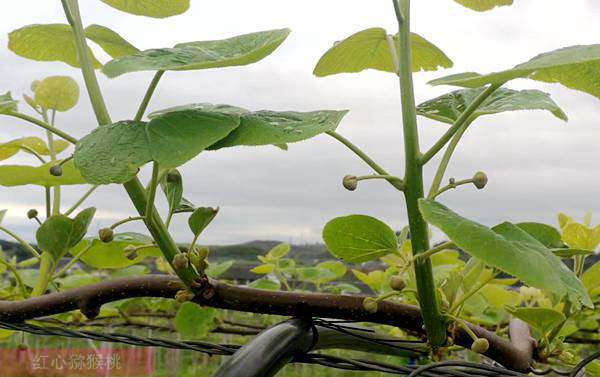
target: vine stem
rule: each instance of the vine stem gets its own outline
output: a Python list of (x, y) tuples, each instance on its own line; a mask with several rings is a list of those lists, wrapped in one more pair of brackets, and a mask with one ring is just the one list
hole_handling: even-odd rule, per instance
[(453, 124), (431, 148), (424, 154), (420, 158), (420, 164), (424, 165), (440, 151), (450, 140), (463, 125), (468, 121), (471, 116), (487, 98), (503, 85), (503, 83), (498, 84), (491, 84), (481, 93), (475, 99), (461, 114)]
[[(327, 131), (326, 133), (344, 145), (354, 153), (368, 165), (378, 174), (384, 176), (392, 177), (386, 170), (379, 165), (357, 146), (347, 139), (338, 133), (334, 131)], [(388, 182), (397, 189), (402, 190), (403, 186), (401, 180), (400, 182), (396, 177), (387, 179)]]
[(39, 275), (36, 284), (33, 289), (31, 293), (32, 297), (43, 295), (46, 290), (51, 279), (52, 274), (54, 269), (54, 263), (52, 255), (48, 252), (42, 252), (41, 257), (39, 271)]
[[(58, 185), (53, 187), (52, 215), (58, 215), (60, 212), (61, 188), (60, 185)], [(53, 133), (48, 130), (46, 132), (47, 136), (48, 146), (50, 157), (51, 162), (57, 162), (57, 156), (54, 144), (54, 137)], [(48, 111), (44, 109), (42, 113), (43, 118), (45, 122), (50, 124), (53, 127), (55, 127), (55, 121), (56, 111), (52, 109), (52, 114), (49, 123), (47, 112)]]
[(0, 263), (5, 265), (11, 272), (14, 276), (18, 286), (21, 291), (24, 298), (28, 298), (29, 296), (24, 284), (21, 276), (15, 267), (11, 264), (1, 259), (0, 258)]
[(432, 181), (428, 195), (428, 199), (432, 199), (439, 194), (438, 193), (441, 186), (441, 183), (447, 170), (450, 160), (459, 142), (466, 131), (472, 122), (470, 119), (461, 126), (453, 137), (445, 151), (435, 174), (433, 181)]
[(50, 132), (64, 139), (72, 144), (76, 144), (78, 141), (76, 138), (68, 134), (61, 130), (54, 127), (46, 122), (37, 119), (28, 115), (16, 112), (10, 112), (3, 114), (10, 116), (18, 118), (26, 121), (45, 129)]
[(415, 260), (420, 259), (425, 259), (430, 257), (435, 254), (450, 248), (454, 246), (454, 242), (446, 242), (439, 245), (419, 254), (415, 256)]
[(65, 215), (69, 215), (73, 212), (99, 187), (98, 185), (94, 185), (84, 193), (82, 197), (73, 204), (71, 208), (68, 209), (65, 213)]
[(147, 89), (147, 90), (139, 107), (134, 119), (136, 121), (140, 121), (143, 117), (154, 92), (157, 86), (165, 71), (159, 69), (155, 74), (150, 84)]
[[(423, 171), (420, 159), (419, 140), (416, 116), (416, 108), (412, 75), (410, 32), (410, 0), (393, 0), (399, 28), (399, 45), (397, 50), (399, 63), (398, 72), (401, 98), (405, 153), (405, 164), (404, 195), (407, 208), (413, 253), (415, 256), (429, 249), (429, 232), (428, 227), (418, 208), (418, 200), (424, 197), (423, 182)], [(432, 265), (429, 258), (415, 260), (414, 267), (420, 306), (429, 342), (434, 347), (443, 346), (447, 340), (445, 321), (441, 314), (437, 300)]]
[[(76, 47), (82, 72), (90, 100), (100, 126), (107, 125), (112, 122), (102, 95), (89, 54), (85, 35), (82, 24), (78, 0), (61, 0), (67, 19), (74, 33)], [(153, 215), (145, 220), (145, 224), (167, 261), (171, 264), (174, 256), (179, 253), (179, 249), (156, 211), (151, 211)], [(140, 215), (146, 214), (147, 193), (137, 177), (123, 184), (133, 204)], [(178, 275), (187, 286), (191, 286), (197, 275), (191, 266), (184, 269), (174, 269)]]

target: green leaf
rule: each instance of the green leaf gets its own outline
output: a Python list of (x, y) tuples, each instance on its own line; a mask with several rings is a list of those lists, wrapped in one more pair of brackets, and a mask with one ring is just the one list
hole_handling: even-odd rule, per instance
[(560, 296), (565, 296), (577, 306), (581, 303), (587, 306), (592, 306), (591, 301), (584, 287), (574, 274), (546, 247), (527, 233), (511, 223), (503, 223), (491, 229), (463, 217), (450, 210), (441, 204), (431, 200), (420, 199), (419, 207), (426, 221), (442, 230), (457, 246), (491, 266), (498, 268), (520, 279), (528, 285), (553, 292)]
[(58, 177), (49, 174), (49, 168), (56, 164), (51, 162), (37, 167), (20, 165), (4, 165), (0, 166), (0, 185), (8, 187), (26, 185), (35, 185), (49, 187), (60, 185), (69, 185), (84, 184), (86, 182), (74, 165), (73, 161), (69, 161), (62, 165), (63, 175)]
[(551, 249), (564, 247), (561, 236), (560, 232), (555, 228), (549, 225), (540, 223), (530, 222), (524, 222), (516, 224), (516, 225), (523, 230), (533, 237), (545, 246)]
[(328, 249), (335, 257), (342, 259), (350, 263), (360, 263), (373, 260), (394, 252), (398, 250), (398, 242), (394, 231), (387, 225), (379, 220), (369, 216), (359, 215), (352, 215), (333, 219), (326, 224), (323, 231), (323, 238)]
[(226, 105), (215, 105), (203, 103), (180, 106), (159, 111), (148, 115), (151, 119), (180, 111), (198, 111), (239, 118), (239, 126), (223, 139), (210, 146), (208, 150), (215, 150), (227, 147), (240, 146), (253, 146), (286, 144), (305, 140), (325, 132), (335, 130), (348, 111), (334, 111), (328, 110), (308, 112), (277, 112), (264, 110), (252, 112), (242, 108)]
[(368, 273), (368, 274), (355, 269), (352, 270), (352, 271), (356, 278), (363, 283), (369, 287), (374, 293), (379, 294), (387, 283), (384, 276), (384, 272), (379, 270), (372, 271)]
[[(317, 76), (322, 77), (342, 73), (353, 73), (362, 71), (366, 69), (373, 69), (381, 71), (395, 73), (395, 69), (391, 54), (386, 30), (382, 28), (371, 28), (356, 33), (345, 39), (334, 44), (320, 59), (313, 72)], [(426, 71), (434, 71), (441, 67), (446, 68), (452, 67), (453, 63), (442, 51), (418, 34), (411, 33), (411, 43), (412, 65), (413, 72)], [(392, 38), (397, 43), (397, 35)]]
[(572, 258), (579, 255), (590, 255), (594, 253), (594, 251), (588, 250), (579, 249), (563, 248), (554, 248), (550, 250), (557, 256), (565, 259)]
[(275, 268), (275, 264), (264, 264), (257, 266), (249, 271), (255, 274), (262, 274), (264, 275), (269, 274), (273, 272)]
[[(80, 67), (73, 33), (70, 26), (66, 24), (36, 24), (29, 25), (13, 31), (9, 35), (8, 48), (16, 54), (22, 57), (39, 61), (60, 61), (77, 68)], [(88, 52), (92, 61), (94, 68), (100, 68), (101, 64), (94, 56), (91, 50), (88, 47)]]
[(39, 81), (35, 88), (35, 102), (43, 108), (63, 112), (68, 111), (76, 105), (79, 99), (79, 87), (76, 81), (67, 76), (51, 76)]
[(110, 6), (117, 9), (131, 14), (157, 18), (165, 18), (185, 13), (189, 8), (190, 4), (190, 0), (100, 0)]
[(99, 276), (86, 273), (77, 273), (79, 274), (74, 274), (61, 278), (54, 280), (59, 286), (61, 290), (67, 290), (93, 284), (100, 283), (103, 279)]
[(188, 200), (184, 197), (182, 197), (179, 206), (175, 209), (174, 213), (183, 213), (192, 212), (196, 209), (195, 205)]
[(323, 274), (319, 278), (319, 283), (324, 283), (339, 279), (343, 277), (347, 273), (347, 268), (342, 262), (336, 261), (326, 261), (318, 264), (315, 266), (319, 269), (328, 271), (332, 274), (329, 275)]
[(14, 100), (11, 95), (11, 94), (10, 90), (4, 94), (0, 96), (0, 114), (4, 114), (17, 111), (17, 109), (18, 101)]
[(137, 53), (112, 60), (104, 66), (103, 71), (108, 77), (113, 78), (126, 73), (140, 71), (175, 70), (193, 70), (247, 65), (259, 61), (272, 53), (287, 37), (290, 33), (290, 29), (279, 29), (241, 35), (222, 40), (202, 41), (178, 44), (171, 48), (154, 49), (142, 51)]
[(238, 117), (192, 110), (185, 110), (168, 113), (154, 118), (149, 122), (124, 121), (97, 128), (78, 142), (74, 155), (75, 163), (88, 182), (96, 184), (121, 183), (127, 182), (137, 174), (139, 168), (148, 162), (154, 160), (163, 168), (172, 168), (181, 165), (201, 152), (207, 147), (226, 136), (240, 124)]
[(500, 84), (518, 78), (528, 78), (539, 81), (551, 83), (559, 83), (569, 88), (585, 92), (594, 96), (600, 98), (600, 87), (598, 83), (600, 79), (600, 45), (581, 45), (563, 48), (538, 55), (529, 61), (518, 65), (511, 69), (483, 75), (472, 73), (453, 75), (430, 81), (431, 85), (452, 85), (473, 88), (481, 87), (491, 83)]
[(190, 229), (196, 238), (200, 235), (205, 228), (211, 223), (218, 213), (219, 208), (204, 207), (200, 207), (195, 210), (189, 218), (188, 223)]
[(113, 58), (117, 58), (137, 53), (139, 50), (114, 31), (107, 27), (95, 24), (93, 24), (85, 28), (85, 36), (97, 44), (109, 55)]
[(291, 246), (286, 243), (282, 243), (274, 247), (267, 253), (266, 257), (270, 260), (276, 260), (282, 258), (288, 254), (291, 250)]
[(232, 260), (231, 260), (219, 263), (211, 263), (205, 271), (205, 272), (208, 276), (213, 278), (217, 278), (226, 272), (235, 262)]
[[(12, 140), (8, 142), (0, 144), (0, 161), (5, 160), (13, 156), (22, 150), (29, 152), (21, 148), (25, 147), (29, 148), (42, 155), (49, 155), (50, 153), (48, 146), (41, 138), (35, 137), (24, 137), (18, 139)], [(54, 147), (57, 154), (62, 152), (69, 147), (69, 143), (63, 140), (55, 140)]]
[(55, 215), (48, 218), (38, 229), (36, 233), (36, 239), (38, 243), (38, 247), (44, 251), (50, 252), (56, 261), (63, 257), (68, 251), (79, 243), (85, 235), (95, 213), (96, 209), (92, 207), (81, 211), (73, 220), (65, 215)]
[(487, 303), (493, 308), (499, 309), (503, 308), (507, 305), (518, 305), (520, 302), (520, 297), (518, 292), (514, 291), (507, 287), (499, 285), (493, 284), (488, 284), (481, 289), (480, 294), (485, 298)]
[(280, 289), (280, 283), (267, 278), (263, 278), (256, 280), (249, 284), (248, 286), (252, 288), (264, 290), (277, 291)]
[[(567, 121), (567, 116), (551, 98), (549, 94), (536, 90), (523, 90), (519, 91), (505, 88), (500, 88), (484, 101), (482, 105), (472, 114), (471, 119), (475, 119), (480, 116), (512, 111), (529, 110), (546, 110), (550, 112), (559, 119)], [(483, 92), (484, 88), (478, 88), (474, 89), (464, 89), (451, 92), (425, 102), (417, 106), (417, 114), (422, 116), (449, 124), (453, 124), (467, 107)]]
[(600, 285), (600, 262), (597, 262), (585, 271), (582, 276), (582, 282), (590, 294), (591, 296)]
[(86, 248), (90, 248), (81, 258), (82, 262), (92, 267), (100, 269), (120, 269), (128, 267), (138, 263), (148, 257), (153, 256), (157, 257), (162, 255), (161, 251), (156, 247), (141, 248), (138, 252), (138, 256), (131, 260), (126, 257), (124, 250), (128, 245), (139, 246), (151, 244), (153, 241), (151, 237), (135, 233), (119, 233), (114, 235), (114, 240), (109, 243), (105, 243), (96, 238), (90, 239), (85, 239), (78, 243), (70, 252), (74, 256)]
[(509, 6), (513, 4), (513, 0), (453, 0), (456, 2), (466, 7), (476, 11), (482, 12), (490, 10), (496, 7)]
[(508, 307), (507, 310), (514, 316), (522, 320), (538, 330), (543, 334), (546, 334), (554, 328), (564, 322), (566, 318), (562, 312), (548, 308), (536, 307), (518, 308)]
[(191, 302), (184, 302), (180, 307), (175, 318), (175, 328), (185, 339), (201, 339), (206, 337), (215, 326), (215, 322), (216, 310), (211, 307), (203, 307)]
[(594, 251), (600, 244), (600, 225), (596, 226), (594, 229), (582, 224), (571, 222), (573, 223), (566, 224), (562, 229), (562, 239), (572, 248)]
[(160, 181), (160, 185), (162, 190), (166, 196), (169, 207), (169, 213), (175, 213), (175, 210), (179, 207), (182, 200), (183, 188), (182, 179), (181, 174), (171, 174), (171, 179), (167, 179), (169, 172), (167, 171), (162, 177)]

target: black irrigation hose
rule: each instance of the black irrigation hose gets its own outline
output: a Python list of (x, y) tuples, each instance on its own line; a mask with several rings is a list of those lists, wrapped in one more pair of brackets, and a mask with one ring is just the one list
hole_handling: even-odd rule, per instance
[[(528, 375), (495, 366), (458, 361), (448, 361), (429, 364), (421, 366), (411, 365), (397, 365), (369, 360), (344, 358), (335, 356), (316, 353), (310, 353), (296, 356), (291, 362), (318, 365), (344, 370), (380, 372), (411, 377), (434, 377), (438, 376), (447, 377), (525, 377)], [(22, 331), (38, 335), (49, 336), (59, 336), (120, 343), (136, 346), (149, 346), (196, 351), (212, 355), (230, 356), (239, 349), (240, 345), (232, 345), (216, 344), (199, 341), (173, 341), (162, 338), (144, 338), (133, 335), (117, 333), (102, 333), (90, 331), (79, 331), (55, 327), (42, 327), (25, 323), (9, 323), (0, 321), (0, 328), (9, 330)], [(575, 377), (584, 369), (587, 364), (600, 357), (600, 350), (583, 359), (575, 368), (568, 372), (550, 368), (543, 370), (530, 369), (531, 373), (538, 375), (546, 375), (552, 373)], [(362, 338), (361, 336), (350, 332), (353, 328), (335, 324), (342, 322), (315, 319), (315, 324)], [(381, 340), (366, 338), (371, 341), (385, 343), (385, 339)], [(417, 343), (421, 342), (407, 341)]]

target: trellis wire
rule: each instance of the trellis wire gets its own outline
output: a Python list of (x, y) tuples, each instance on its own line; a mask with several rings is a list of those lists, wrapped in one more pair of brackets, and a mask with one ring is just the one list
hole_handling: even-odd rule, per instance
[[(448, 377), (526, 377), (527, 375), (496, 366), (459, 361), (448, 361), (433, 363), (425, 365), (397, 365), (371, 360), (345, 358), (317, 353), (309, 353), (295, 357), (291, 362), (318, 365), (344, 370), (380, 372), (411, 377), (433, 377), (437, 376)], [(22, 322), (18, 323), (0, 322), (0, 328), (8, 330), (21, 331), (37, 335), (79, 338), (126, 344), (134, 346), (145, 346), (187, 350), (213, 355), (230, 356), (242, 346), (226, 344), (217, 344), (199, 341), (173, 341), (168, 339), (151, 337), (145, 338), (129, 334), (115, 333), (105, 333), (83, 330), (73, 330), (65, 328), (38, 326)], [(583, 359), (575, 368), (569, 371), (562, 371), (551, 368), (544, 370), (531, 369), (530, 372), (539, 375), (555, 374), (576, 377), (590, 363), (600, 357), (600, 350)], [(315, 319), (316, 323), (322, 326), (370, 341), (384, 343), (389, 346), (406, 349), (387, 342), (384, 339), (380, 340), (363, 337), (349, 331), (357, 328), (341, 326), (334, 321)], [(423, 344), (417, 341), (405, 341), (417, 345)]]

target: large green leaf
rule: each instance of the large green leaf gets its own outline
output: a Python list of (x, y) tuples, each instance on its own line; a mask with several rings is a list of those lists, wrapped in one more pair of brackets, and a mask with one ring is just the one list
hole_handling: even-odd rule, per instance
[(562, 240), (560, 232), (555, 228), (549, 225), (540, 223), (532, 222), (525, 222), (516, 224), (517, 226), (526, 232), (548, 248), (552, 249), (557, 248), (563, 248), (564, 244)]
[(137, 53), (139, 50), (114, 31), (107, 27), (101, 25), (93, 24), (85, 28), (85, 36), (97, 44), (109, 55), (113, 58), (117, 58)]
[[(321, 77), (341, 73), (351, 73), (358, 72), (368, 69), (373, 69), (392, 73), (396, 71), (394, 65), (391, 54), (386, 30), (382, 28), (371, 28), (359, 32), (337, 43), (324, 54), (317, 64), (313, 72), (317, 76)], [(418, 34), (411, 33), (412, 70), (416, 72), (423, 71), (434, 71), (441, 67), (446, 68), (452, 67), (453, 63), (441, 50)], [(395, 35), (392, 40), (396, 39)]]
[(138, 263), (147, 257), (152, 256), (161, 256), (162, 254), (157, 247), (145, 247), (140, 249), (135, 258), (129, 259), (125, 254), (124, 250), (128, 245), (139, 246), (148, 245), (153, 242), (152, 238), (147, 236), (135, 233), (120, 233), (115, 235), (113, 240), (109, 243), (103, 242), (96, 238), (90, 239), (85, 239), (80, 242), (70, 251), (73, 256), (87, 248), (91, 248), (81, 256), (82, 262), (92, 267), (102, 269), (121, 269)]
[(377, 219), (369, 216), (361, 215), (352, 215), (333, 219), (326, 224), (323, 230), (323, 238), (328, 249), (335, 257), (339, 258), (351, 263), (360, 263), (373, 260), (394, 252), (398, 250), (398, 241), (394, 231), (389, 226)]
[(103, 71), (108, 77), (115, 77), (125, 73), (139, 71), (176, 70), (192, 70), (246, 65), (259, 61), (273, 52), (287, 37), (290, 33), (290, 29), (280, 29), (247, 34), (221, 40), (191, 42), (179, 44), (172, 48), (153, 49), (140, 52), (112, 60), (104, 66)]
[[(493, 114), (511, 111), (528, 110), (546, 110), (550, 112), (558, 118), (566, 121), (568, 118), (556, 103), (551, 98), (549, 94), (536, 90), (523, 90), (519, 91), (504, 88), (500, 88), (484, 101), (472, 115), (471, 120), (483, 115)], [(478, 88), (474, 89), (463, 89), (454, 91), (425, 102), (417, 106), (417, 114), (432, 119), (450, 124), (454, 123), (468, 106), (483, 92), (484, 88)]]
[(100, 0), (110, 6), (117, 9), (131, 14), (157, 18), (165, 18), (181, 14), (185, 12), (189, 9), (190, 4), (190, 0)]
[(3, 114), (11, 112), (17, 111), (17, 109), (18, 101), (14, 100), (11, 95), (11, 94), (10, 90), (4, 94), (0, 96), (0, 114)]
[[(77, 52), (73, 34), (70, 26), (66, 24), (36, 24), (29, 25), (13, 31), (9, 35), (8, 48), (19, 56), (30, 59), (40, 61), (60, 61), (68, 64), (74, 67), (79, 67)], [(90, 49), (88, 49), (91, 58), (95, 68), (101, 67), (101, 65), (95, 57)]]
[(600, 294), (600, 262), (597, 262), (585, 271), (582, 277), (582, 281), (584, 285), (590, 294), (591, 295), (596, 296)]
[(474, 73), (466, 73), (445, 77), (431, 81), (431, 85), (452, 85), (473, 88), (481, 87), (491, 83), (500, 84), (518, 78), (528, 78), (539, 81), (553, 83), (559, 83), (569, 88), (585, 92), (600, 98), (600, 44), (595, 45), (582, 45), (563, 48), (541, 54), (522, 64), (517, 65), (512, 69), (481, 75)]
[(0, 185), (8, 187), (26, 185), (35, 185), (47, 187), (62, 185), (73, 185), (86, 183), (86, 181), (74, 165), (73, 161), (69, 161), (62, 165), (62, 176), (54, 176), (50, 174), (49, 169), (56, 164), (51, 162), (37, 167), (21, 165), (0, 165)]
[(509, 6), (513, 4), (513, 0), (453, 0), (456, 2), (464, 6), (473, 10), (481, 12), (490, 10), (496, 7), (505, 6)]
[(337, 111), (327, 110), (308, 112), (277, 112), (265, 110), (251, 112), (242, 108), (225, 105), (216, 105), (202, 103), (185, 105), (159, 111), (148, 115), (153, 119), (158, 116), (163, 116), (171, 112), (187, 110), (193, 110), (239, 117), (240, 125), (226, 137), (208, 148), (212, 150), (236, 146), (254, 146), (284, 144), (302, 141), (322, 133), (335, 130), (348, 111)]
[(503, 223), (491, 229), (463, 217), (437, 202), (430, 200), (420, 199), (419, 204), (420, 209), (426, 221), (442, 230), (457, 246), (491, 266), (498, 268), (520, 279), (527, 284), (556, 294), (561, 297), (565, 296), (578, 307), (580, 302), (587, 306), (592, 306), (591, 301), (583, 285), (571, 271), (548, 249), (541, 243), (520, 228), (510, 223)]
[(239, 118), (223, 114), (188, 110), (172, 112), (152, 119), (149, 123), (129, 121), (119, 122), (106, 126), (97, 128), (78, 142), (74, 156), (76, 165), (88, 182), (96, 184), (123, 183), (133, 178), (141, 166), (152, 160), (157, 161), (162, 168), (177, 167), (195, 156), (207, 147), (226, 136), (239, 125)]
[(190, 302), (186, 302), (181, 305), (175, 317), (175, 329), (186, 339), (201, 339), (206, 337), (215, 326), (215, 321), (216, 309), (209, 307), (202, 307), (197, 304)]
[(79, 99), (79, 86), (75, 80), (68, 76), (50, 76), (38, 82), (35, 86), (35, 102), (43, 108), (53, 110), (64, 112), (69, 110), (76, 105)]

